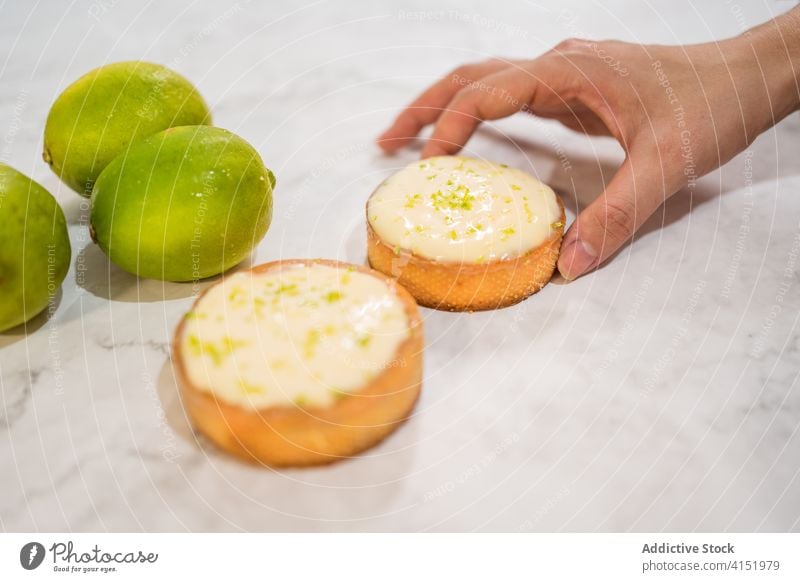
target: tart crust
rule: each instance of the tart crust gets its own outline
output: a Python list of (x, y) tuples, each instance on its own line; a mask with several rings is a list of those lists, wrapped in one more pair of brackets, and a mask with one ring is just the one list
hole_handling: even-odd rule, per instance
[(551, 280), (559, 254), (566, 219), (563, 203), (556, 197), (561, 213), (560, 224), (544, 243), (520, 256), (507, 259), (487, 261), (482, 263), (466, 263), (438, 261), (417, 255), (405, 249), (395, 249), (381, 239), (373, 229), (367, 216), (367, 253), (370, 267), (394, 278), (411, 293), (420, 305), (434, 309), (450, 311), (477, 311), (501, 308), (520, 302), (538, 291)]

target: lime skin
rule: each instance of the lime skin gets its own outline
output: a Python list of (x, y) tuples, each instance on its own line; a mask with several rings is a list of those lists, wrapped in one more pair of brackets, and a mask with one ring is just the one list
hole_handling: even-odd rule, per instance
[(93, 239), (116, 265), (141, 277), (173, 281), (192, 281), (219, 274), (244, 260), (266, 233), (272, 217), (272, 193), (275, 177), (264, 165), (257, 151), (243, 139), (224, 129), (206, 126), (188, 126), (171, 128), (137, 142), (108, 165), (96, 181), (91, 199), (91, 234)]
[(44, 310), (56, 294), (68, 271), (71, 257), (71, 250), (64, 213), (54, 198), (45, 188), (9, 166), (0, 163), (0, 331), (4, 331), (26, 322)]
[(109, 64), (91, 71), (70, 85), (56, 100), (51, 108), (45, 125), (43, 158), (66, 184), (81, 195), (89, 197), (94, 181), (106, 165), (136, 140), (174, 126), (211, 124), (211, 116), (204, 100), (191, 83), (177, 73), (161, 65), (138, 61)]

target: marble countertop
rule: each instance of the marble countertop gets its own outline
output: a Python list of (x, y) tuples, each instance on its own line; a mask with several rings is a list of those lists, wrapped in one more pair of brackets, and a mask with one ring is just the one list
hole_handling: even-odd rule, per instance
[[(423, 395), (412, 419), (381, 445), (358, 458), (321, 469), (274, 471), (238, 463), (192, 434), (179, 401), (168, 355), (169, 337), (196, 293), (207, 286), (139, 280), (113, 266), (88, 238), (86, 203), (60, 183), (40, 159), (43, 123), (55, 95), (82, 73), (105, 62), (143, 58), (172, 66), (196, 83), (213, 108), (216, 122), (252, 142), (278, 177), (273, 225), (251, 261), (321, 256), (363, 263), (365, 256), (363, 203), (379, 181), (420, 154), (415, 149), (387, 159), (373, 146), (373, 138), (422, 87), (462, 62), (493, 56), (535, 56), (565, 37), (614, 38), (664, 43), (697, 42), (731, 35), (790, 7), (790, 2), (665, 3), (548, 1), (526, 2), (269, 2), (63, 2), (44, 0), (5, 4), (0, 22), (0, 158), (35, 178), (57, 196), (68, 218), (74, 258), (55, 311), (32, 320), (28, 333), (0, 333), (0, 529), (92, 531), (655, 531), (800, 530), (800, 326), (800, 195), (800, 120), (796, 114), (756, 141), (749, 150), (673, 199), (647, 223), (637, 240), (597, 273), (569, 284), (553, 284), (518, 306), (494, 312), (461, 315), (423, 310), (427, 341)], [(551, 123), (520, 116), (485, 127), (469, 144), (468, 153), (527, 169), (560, 191), (570, 214), (596, 196), (622, 156), (615, 142), (581, 137)]]

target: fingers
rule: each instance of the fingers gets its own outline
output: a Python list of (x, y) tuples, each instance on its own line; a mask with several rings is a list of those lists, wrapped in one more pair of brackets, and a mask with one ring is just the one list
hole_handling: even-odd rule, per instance
[(665, 187), (659, 177), (662, 173), (657, 159), (644, 158), (638, 159), (629, 156), (611, 181), (603, 194), (585, 209), (578, 217), (564, 238), (558, 263), (559, 273), (568, 280), (572, 280), (596, 268), (627, 242), (641, 225), (665, 200)]
[(515, 67), (511, 67), (485, 77), (460, 91), (453, 99), (439, 118), (433, 133), (423, 149), (422, 157), (453, 154), (459, 152), (482, 121), (498, 119), (509, 116), (528, 106), (533, 100), (539, 84), (533, 74)]
[(464, 66), (457, 69), (441, 79), (429, 88), (406, 108), (396, 119), (393, 123), (377, 140), (378, 144), (385, 152), (390, 153), (406, 145), (414, 139), (422, 128), (435, 122), (447, 105), (460, 90), (474, 81), (510, 66), (511, 62), (498, 59)]

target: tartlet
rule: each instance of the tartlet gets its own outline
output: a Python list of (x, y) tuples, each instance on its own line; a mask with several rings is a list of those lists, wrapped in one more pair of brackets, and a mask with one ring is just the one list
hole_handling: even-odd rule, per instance
[(184, 405), (194, 426), (224, 450), (240, 458), (272, 466), (298, 466), (324, 464), (354, 455), (380, 442), (410, 415), (421, 389), (423, 336), (419, 310), (411, 295), (390, 278), (364, 267), (326, 260), (288, 260), (264, 264), (229, 276), (204, 292), (178, 326), (173, 344), (173, 359)]
[(367, 204), (368, 259), (372, 268), (393, 277), (411, 293), (420, 305), (449, 311), (468, 311), (500, 308), (519, 302), (542, 288), (552, 277), (558, 257), (565, 221), (563, 205), (551, 188), (524, 172), (501, 164), (459, 156), (440, 156), (412, 163), (383, 182), (371, 195)]

